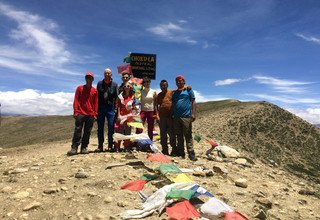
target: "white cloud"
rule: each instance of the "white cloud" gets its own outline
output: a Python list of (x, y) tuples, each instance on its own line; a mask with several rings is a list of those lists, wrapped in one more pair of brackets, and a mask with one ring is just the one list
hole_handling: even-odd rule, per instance
[(189, 22), (186, 20), (180, 19), (182, 20), (177, 21), (182, 24), (187, 23)]
[(167, 24), (160, 24), (154, 27), (148, 28), (147, 30), (157, 35), (158, 35), (162, 36), (167, 37), (172, 35), (172, 32), (177, 31), (182, 31), (183, 29), (179, 26), (170, 22)]
[(55, 93), (43, 93), (36, 90), (30, 89), (20, 91), (16, 92), (10, 91), (4, 92), (0, 92), (1, 107), (2, 113), (14, 114), (33, 115), (73, 115), (73, 103), (74, 93), (65, 93), (61, 92)]
[(217, 47), (217, 45), (212, 43), (213, 44), (208, 43), (208, 41), (204, 41), (202, 47), (204, 49), (206, 49), (212, 47)]
[(320, 101), (319, 99), (307, 98), (300, 98), (292, 96), (275, 96), (264, 94), (245, 94), (247, 95), (258, 98), (263, 100), (267, 100), (271, 102), (280, 102), (288, 104), (311, 104), (320, 103)]
[(320, 38), (319, 38), (312, 36), (307, 36), (303, 34), (299, 33), (295, 34), (295, 35), (309, 42), (314, 42), (312, 43), (320, 44)]
[[(76, 59), (66, 47), (66, 43), (62, 38), (58, 36), (58, 25), (53, 21), (46, 18), (23, 11), (18, 10), (6, 4), (0, 3), (0, 14), (4, 15), (10, 19), (16, 22), (17, 26), (10, 31), (8, 35), (15, 43), (11, 45), (0, 45), (1, 52), (0, 53), (0, 66), (10, 69), (17, 70), (20, 72), (25, 73), (39, 75), (52, 75), (49, 71), (54, 72), (58, 72), (66, 74), (77, 75), (75, 71), (69, 69), (65, 66), (75, 61)], [(61, 71), (57, 71), (58, 68)]]
[(320, 124), (320, 108), (315, 108), (299, 109), (289, 108), (285, 108), (285, 109), (294, 114), (309, 122), (313, 124)]
[[(191, 36), (187, 36), (187, 31), (177, 24), (175, 24), (171, 22), (167, 23), (169, 24), (159, 24), (153, 27), (147, 28), (147, 32), (148, 31), (160, 37), (164, 40), (174, 42), (182, 43), (186, 43), (192, 45), (197, 44), (198, 42), (190, 37)], [(180, 22), (182, 24), (187, 22)]]
[(200, 93), (199, 91), (195, 90), (193, 90), (195, 95), (196, 101), (198, 103), (206, 102), (211, 101), (216, 101), (229, 99), (231, 98), (224, 97), (217, 95), (205, 95), (205, 96)]
[(218, 80), (214, 82), (215, 86), (222, 86), (229, 85), (243, 81), (240, 79), (229, 78), (231, 79)]
[(257, 75), (252, 77), (254, 79), (260, 84), (264, 84), (271, 87), (276, 90), (280, 92), (287, 93), (301, 93), (306, 91), (304, 87), (301, 86), (312, 84), (311, 82), (304, 82), (288, 80), (280, 79), (272, 77), (264, 76), (259, 76)]

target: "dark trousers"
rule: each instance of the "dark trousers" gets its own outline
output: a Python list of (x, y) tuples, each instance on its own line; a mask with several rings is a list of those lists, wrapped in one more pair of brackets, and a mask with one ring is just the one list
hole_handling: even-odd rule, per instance
[[(78, 115), (75, 120), (75, 128), (73, 137), (72, 142), (72, 146), (70, 147), (77, 149), (81, 142), (81, 149), (84, 149), (88, 147), (90, 137), (94, 121), (94, 116), (84, 115)], [(83, 136), (82, 133), (82, 129), (83, 131)]]
[(173, 120), (171, 117), (161, 116), (160, 117), (160, 121), (159, 125), (160, 131), (160, 144), (161, 142), (163, 152), (168, 152), (168, 135), (169, 137), (170, 145), (172, 148), (172, 152), (175, 153), (176, 153), (176, 138), (174, 129)]
[(174, 118), (174, 127), (177, 138), (177, 152), (179, 156), (185, 156), (184, 145), (184, 138), (186, 142), (186, 144), (188, 154), (192, 153), (194, 154), (193, 144), (192, 133), (192, 124), (191, 117), (189, 118), (184, 118), (176, 117), (178, 118)]
[(103, 148), (104, 138), (104, 132), (105, 118), (107, 118), (108, 132), (108, 147), (111, 148), (113, 147), (113, 137), (112, 137), (114, 133), (115, 113), (115, 108), (112, 106), (108, 106), (104, 107), (99, 107), (98, 112), (97, 122), (98, 126), (98, 146), (99, 148)]
[[(154, 111), (141, 111), (140, 113), (140, 117), (144, 126), (145, 122), (146, 120), (148, 124), (148, 135), (151, 141), (153, 141), (153, 137), (154, 121)], [(139, 133), (143, 133), (141, 132), (143, 131), (139, 132)]]

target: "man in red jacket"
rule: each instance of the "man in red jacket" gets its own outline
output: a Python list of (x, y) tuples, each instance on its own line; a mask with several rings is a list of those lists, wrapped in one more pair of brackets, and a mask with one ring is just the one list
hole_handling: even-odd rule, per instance
[[(71, 150), (67, 152), (67, 155), (70, 156), (77, 154), (78, 147), (81, 143), (81, 149), (80, 154), (87, 154), (89, 149), (87, 149), (89, 142), (90, 136), (94, 121), (97, 117), (98, 107), (98, 94), (96, 88), (92, 87), (92, 83), (94, 79), (94, 74), (88, 71), (85, 75), (86, 84), (78, 86), (75, 94), (73, 106), (74, 110), (73, 116), (75, 119), (75, 128), (73, 137), (72, 141)], [(82, 129), (83, 130), (83, 137), (82, 134)]]

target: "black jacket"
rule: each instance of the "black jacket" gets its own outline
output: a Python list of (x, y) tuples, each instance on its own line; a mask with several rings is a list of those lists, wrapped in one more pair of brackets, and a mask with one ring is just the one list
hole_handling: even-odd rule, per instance
[(118, 92), (118, 84), (112, 81), (110, 83), (106, 84), (104, 80), (100, 80), (97, 85), (98, 95), (98, 105), (99, 107), (108, 106), (115, 106), (117, 102)]

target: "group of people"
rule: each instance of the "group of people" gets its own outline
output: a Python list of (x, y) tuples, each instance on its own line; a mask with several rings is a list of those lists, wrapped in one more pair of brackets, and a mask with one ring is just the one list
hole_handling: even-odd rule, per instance
[[(122, 82), (120, 86), (113, 81), (111, 68), (104, 69), (104, 79), (99, 81), (95, 89), (92, 85), (94, 78), (94, 74), (90, 72), (85, 73), (85, 78), (86, 84), (78, 86), (76, 90), (73, 105), (74, 111), (73, 115), (75, 119), (75, 128), (71, 148), (67, 155), (71, 156), (77, 154), (78, 147), (81, 146), (80, 153), (85, 154), (89, 153), (88, 146), (91, 132), (95, 120), (97, 121), (98, 129), (98, 147), (94, 152), (104, 152), (105, 119), (107, 119), (108, 135), (108, 152), (120, 151), (121, 141), (114, 142), (113, 137), (114, 132), (126, 135), (131, 135), (132, 129), (129, 123), (139, 119), (143, 125), (147, 122), (147, 132), (151, 141), (153, 140), (154, 122), (158, 121), (160, 132), (160, 141), (163, 154), (169, 155), (168, 136), (171, 149), (170, 156), (179, 156), (185, 158), (185, 152), (184, 141), (186, 143), (186, 147), (189, 159), (193, 161), (197, 160), (193, 147), (192, 128), (192, 123), (196, 118), (196, 111), (195, 96), (191, 87), (185, 85), (185, 79), (183, 75), (178, 75), (175, 79), (177, 90), (168, 90), (168, 83), (165, 79), (160, 82), (160, 87), (161, 91), (158, 95), (155, 89), (150, 88), (151, 80), (148, 76), (141, 79), (134, 78), (129, 72), (122, 72)], [(132, 146), (131, 140), (124, 140), (123, 145), (123, 150), (130, 150)], [(135, 133), (139, 134), (143, 132), (143, 128), (136, 128)]]

